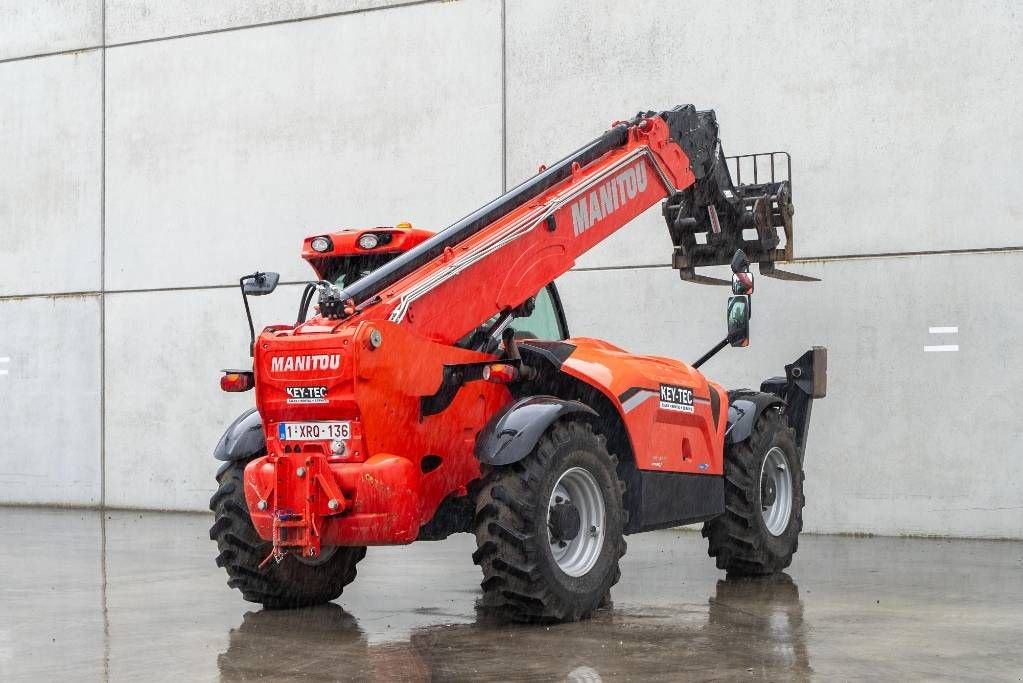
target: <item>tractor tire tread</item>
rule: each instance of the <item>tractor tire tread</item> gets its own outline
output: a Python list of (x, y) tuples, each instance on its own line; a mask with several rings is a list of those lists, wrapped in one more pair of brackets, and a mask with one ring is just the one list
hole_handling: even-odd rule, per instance
[(750, 437), (744, 441), (726, 446), (725, 459), (725, 512), (704, 524), (701, 535), (709, 540), (708, 555), (715, 558), (717, 567), (732, 575), (751, 576), (777, 573), (788, 567), (798, 546), (798, 535), (802, 528), (802, 510), (805, 502), (802, 492), (804, 475), (801, 467), (792, 468), (797, 480), (792, 482), (795, 495), (789, 525), (784, 533), (788, 537), (794, 537), (789, 547), (780, 550), (770, 547), (760, 520), (761, 511), (757, 507), (760, 467), (763, 455), (770, 446), (780, 441), (787, 442), (794, 448), (795, 440), (794, 432), (787, 424), (783, 411), (778, 408), (768, 408), (758, 420)]
[(219, 487), (210, 500), (210, 508), (214, 515), (214, 521), (210, 528), (210, 538), (219, 546), (216, 564), (228, 573), (228, 586), (240, 590), (245, 600), (261, 604), (268, 609), (296, 608), (329, 602), (340, 596), (344, 588), (356, 578), (356, 564), (365, 557), (366, 547), (360, 546), (335, 548), (333, 555), (319, 564), (306, 564), (293, 557), (285, 557), (281, 564), (272, 561), (264, 563), (271, 553), (272, 545), (258, 535), (252, 523), (244, 495), (244, 462), (238, 462), (225, 469), (218, 478)]
[[(471, 557), (484, 573), (482, 606), (511, 621), (524, 622), (572, 621), (588, 617), (600, 603), (585, 604), (565, 599), (549, 585), (537, 565), (538, 553), (547, 552), (541, 545), (546, 540), (535, 533), (538, 509), (547, 509), (532, 502), (560, 448), (573, 441), (581, 442), (606, 463), (620, 496), (624, 488), (616, 474), (617, 459), (606, 450), (606, 439), (585, 420), (561, 420), (547, 431), (529, 456), (513, 465), (486, 469), (476, 495), (477, 507), (472, 526), (479, 545)], [(625, 538), (620, 535), (618, 545), (613, 551), (608, 590), (621, 576), (619, 561), (626, 551)]]

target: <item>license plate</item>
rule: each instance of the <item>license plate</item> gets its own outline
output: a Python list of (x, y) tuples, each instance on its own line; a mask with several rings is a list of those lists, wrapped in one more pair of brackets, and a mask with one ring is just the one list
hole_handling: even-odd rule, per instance
[(350, 421), (327, 422), (294, 422), (278, 424), (278, 438), (282, 441), (329, 440), (340, 439), (345, 440), (350, 438)]

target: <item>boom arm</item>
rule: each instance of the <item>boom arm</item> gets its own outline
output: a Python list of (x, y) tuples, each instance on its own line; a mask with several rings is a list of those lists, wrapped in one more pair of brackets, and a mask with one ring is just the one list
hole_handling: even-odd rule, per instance
[[(675, 267), (691, 267), (692, 261), (676, 255), (686, 249), (686, 236), (693, 231), (693, 214), (710, 206), (721, 207), (714, 219), (717, 231), (733, 240), (752, 219), (730, 177), (721, 153), (713, 111), (697, 112), (690, 104), (662, 112), (641, 113), (629, 121), (617, 123), (605, 134), (341, 292), (337, 306), (322, 307), (335, 318), (388, 319), (437, 342), (453, 343), (496, 313), (515, 308), (573, 266), (577, 258), (662, 199), (671, 235), (676, 248)], [(728, 262), (729, 254), (705, 256), (699, 265)]]

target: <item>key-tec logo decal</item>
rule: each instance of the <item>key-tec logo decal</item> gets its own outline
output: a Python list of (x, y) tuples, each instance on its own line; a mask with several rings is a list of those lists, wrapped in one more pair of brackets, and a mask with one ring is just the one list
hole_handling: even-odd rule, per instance
[(574, 233), (577, 237), (596, 223), (612, 214), (648, 187), (648, 180), (645, 162), (641, 160), (571, 205)]
[(290, 372), (297, 372), (315, 370), (330, 370), (339, 368), (341, 358), (341, 354), (323, 354), (319, 355), (279, 356), (271, 358), (271, 373)]
[(286, 403), (294, 404), (327, 403), (327, 387), (323, 386), (309, 386), (305, 387), (293, 386), (288, 386), (286, 389), (289, 397)]
[(667, 384), (660, 384), (660, 408), (662, 409), (690, 413), (694, 413), (694, 397), (692, 389), (685, 387)]

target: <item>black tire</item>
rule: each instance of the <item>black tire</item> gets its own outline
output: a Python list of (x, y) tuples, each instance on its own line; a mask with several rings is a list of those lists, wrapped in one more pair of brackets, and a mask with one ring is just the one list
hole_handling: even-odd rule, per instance
[(340, 596), (344, 587), (356, 578), (356, 564), (366, 555), (365, 546), (325, 548), (319, 561), (307, 563), (289, 555), (280, 564), (272, 560), (260, 567), (271, 551), (273, 545), (260, 537), (252, 524), (244, 495), (244, 461), (231, 464), (218, 478), (219, 488), (209, 502), (214, 515), (214, 522), (210, 529), (210, 538), (217, 543), (219, 553), (215, 562), (228, 572), (228, 585), (241, 591), (245, 600), (261, 604), (268, 609), (284, 609), (310, 606), (328, 602)]
[[(622, 502), (623, 484), (616, 474), (616, 458), (608, 453), (604, 436), (595, 432), (589, 422), (561, 420), (548, 429), (530, 455), (515, 464), (487, 469), (476, 497), (476, 513), (472, 522), (478, 545), (472, 559), (483, 571), (481, 607), (503, 619), (524, 622), (573, 621), (589, 617), (602, 603), (606, 604), (610, 589), (620, 578), (619, 558), (625, 554), (626, 544), (622, 534), (625, 520)], [(563, 474), (573, 468), (581, 468), (591, 475), (602, 496), (605, 510), (603, 543), (591, 568), (580, 576), (574, 577), (562, 571), (552, 554), (548, 518), (548, 507), (556, 485)]]
[[(730, 575), (751, 576), (776, 573), (789, 566), (798, 547), (798, 537), (802, 528), (803, 490), (804, 475), (795, 443), (795, 436), (780, 408), (767, 408), (759, 418), (750, 437), (743, 441), (725, 447), (725, 513), (705, 523), (702, 532), (709, 542), (708, 554), (716, 559), (717, 568), (727, 571)], [(775, 535), (770, 532), (764, 518), (764, 496), (770, 494), (761, 483), (762, 468), (769, 453), (775, 448), (780, 449), (789, 472), (791, 484), (791, 503), (787, 525)]]

